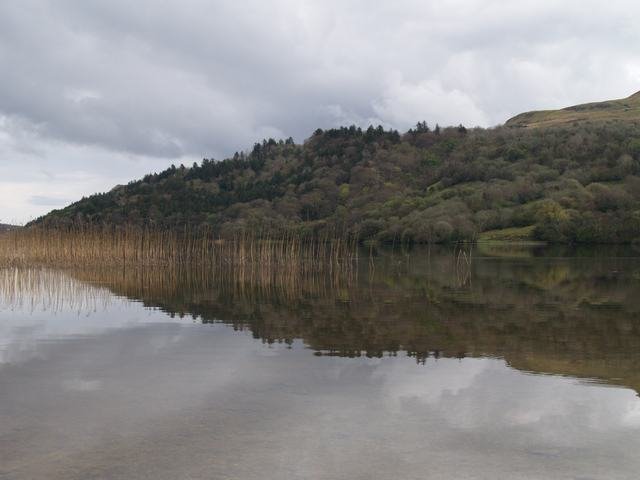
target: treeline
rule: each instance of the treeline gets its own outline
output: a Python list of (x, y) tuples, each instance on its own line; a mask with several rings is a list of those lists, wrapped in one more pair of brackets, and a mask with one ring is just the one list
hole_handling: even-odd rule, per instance
[(180, 165), (80, 201), (35, 221), (50, 224), (131, 224), (167, 228), (205, 225), (224, 238), (248, 231), (266, 236), (289, 231), (313, 236), (344, 235), (387, 243), (429, 243), (477, 239), (503, 229), (515, 229), (528, 238), (563, 243), (635, 242), (640, 236), (640, 122), (582, 123), (578, 125), (541, 129), (434, 127), (422, 122), (404, 134), (374, 126), (364, 130), (355, 126), (326, 130), (319, 129), (301, 145), (289, 140), (268, 139), (223, 161), (208, 159), (188, 167)]

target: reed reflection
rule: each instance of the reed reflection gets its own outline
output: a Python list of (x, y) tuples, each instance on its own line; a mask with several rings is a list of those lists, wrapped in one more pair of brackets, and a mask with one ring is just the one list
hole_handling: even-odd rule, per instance
[(32, 312), (37, 311), (43, 311), (54, 313), (65, 311), (76, 311), (80, 313), (89, 313), (98, 309), (105, 309), (109, 305), (113, 295), (109, 289), (78, 280), (68, 272), (43, 268), (2, 268), (0, 272), (0, 311), (4, 309), (17, 310)]

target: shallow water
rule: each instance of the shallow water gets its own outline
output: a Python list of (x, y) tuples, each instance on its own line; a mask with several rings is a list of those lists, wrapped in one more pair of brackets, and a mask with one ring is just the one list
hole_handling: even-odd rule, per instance
[(309, 276), (278, 284), (261, 279), (218, 277), (210, 272), (148, 270), (100, 271), (0, 270), (0, 479), (358, 479), (385, 478), (636, 479), (640, 468), (640, 252), (629, 248), (570, 249), (484, 248), (474, 250), (470, 264), (449, 248), (402, 252), (383, 252), (371, 261), (363, 259), (351, 275)]

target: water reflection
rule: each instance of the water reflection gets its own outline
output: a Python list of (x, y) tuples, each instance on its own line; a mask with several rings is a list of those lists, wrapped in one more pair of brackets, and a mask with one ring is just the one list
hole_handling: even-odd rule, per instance
[(349, 278), (308, 276), (281, 284), (199, 271), (133, 269), (101, 271), (0, 270), (0, 467), (0, 478), (332, 478), (635, 478), (640, 462), (635, 453), (640, 447), (640, 288), (640, 259), (634, 251), (475, 250), (470, 265), (461, 265), (453, 249), (414, 252), (381, 252), (371, 263), (366, 259)]
[(309, 277), (281, 285), (241, 282), (229, 277), (217, 278), (214, 272), (171, 270), (128, 270), (60, 272), (20, 270), (3, 272), (0, 276), (4, 305), (22, 305), (50, 310), (68, 306), (70, 310), (91, 311), (110, 300), (105, 291), (158, 308), (175, 318), (188, 318), (201, 323), (224, 323), (238, 330), (247, 330), (267, 344), (302, 341), (319, 355), (354, 357), (377, 357), (407, 353), (421, 363), (441, 357), (500, 357), (519, 370), (589, 378), (640, 389), (640, 284), (640, 259), (632, 257), (598, 256), (599, 250), (588, 256), (530, 256), (530, 249), (497, 257), (480, 252), (469, 271), (461, 274), (457, 258), (448, 249), (408, 254), (384, 254), (375, 259), (375, 269), (364, 262), (354, 278), (345, 279)]

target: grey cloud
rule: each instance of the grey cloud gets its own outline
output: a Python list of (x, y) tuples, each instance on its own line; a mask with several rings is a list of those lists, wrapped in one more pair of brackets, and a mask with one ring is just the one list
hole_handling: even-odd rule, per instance
[[(272, 129), (301, 138), (317, 126), (327, 126), (337, 120), (321, 113), (327, 105), (338, 105), (361, 123), (377, 120), (404, 129), (421, 118), (488, 125), (503, 121), (503, 114), (534, 107), (541, 92), (543, 100), (583, 95), (582, 89), (596, 87), (604, 75), (617, 80), (606, 91), (614, 96), (627, 92), (614, 69), (592, 71), (607, 63), (640, 65), (630, 41), (640, 39), (630, 23), (630, 10), (640, 10), (630, 2), (608, 2), (606, 12), (601, 7), (585, 8), (585, 2), (513, 2), (445, 1), (434, 4), (407, 0), (382, 7), (360, 2), (330, 2), (320, 5), (309, 2), (219, 2), (187, 1), (158, 3), (141, 0), (132, 9), (127, 1), (83, 2), (32, 0), (18, 4), (9, 2), (2, 5), (2, 52), (6, 63), (12, 65), (3, 81), (2, 109), (7, 114), (26, 118), (51, 137), (140, 154), (175, 157), (185, 154), (227, 154), (250, 143), (261, 130)], [(410, 111), (394, 78), (403, 77), (402, 89), (423, 91), (420, 112)], [(559, 86), (548, 85), (547, 76), (568, 80)], [(432, 96), (459, 98), (451, 105)], [(610, 62), (606, 59), (613, 50), (619, 53)]]
[(42, 195), (35, 195), (31, 196), (29, 200), (31, 204), (41, 206), (46, 206), (50, 207), (61, 206), (71, 203), (72, 199), (51, 197)]

